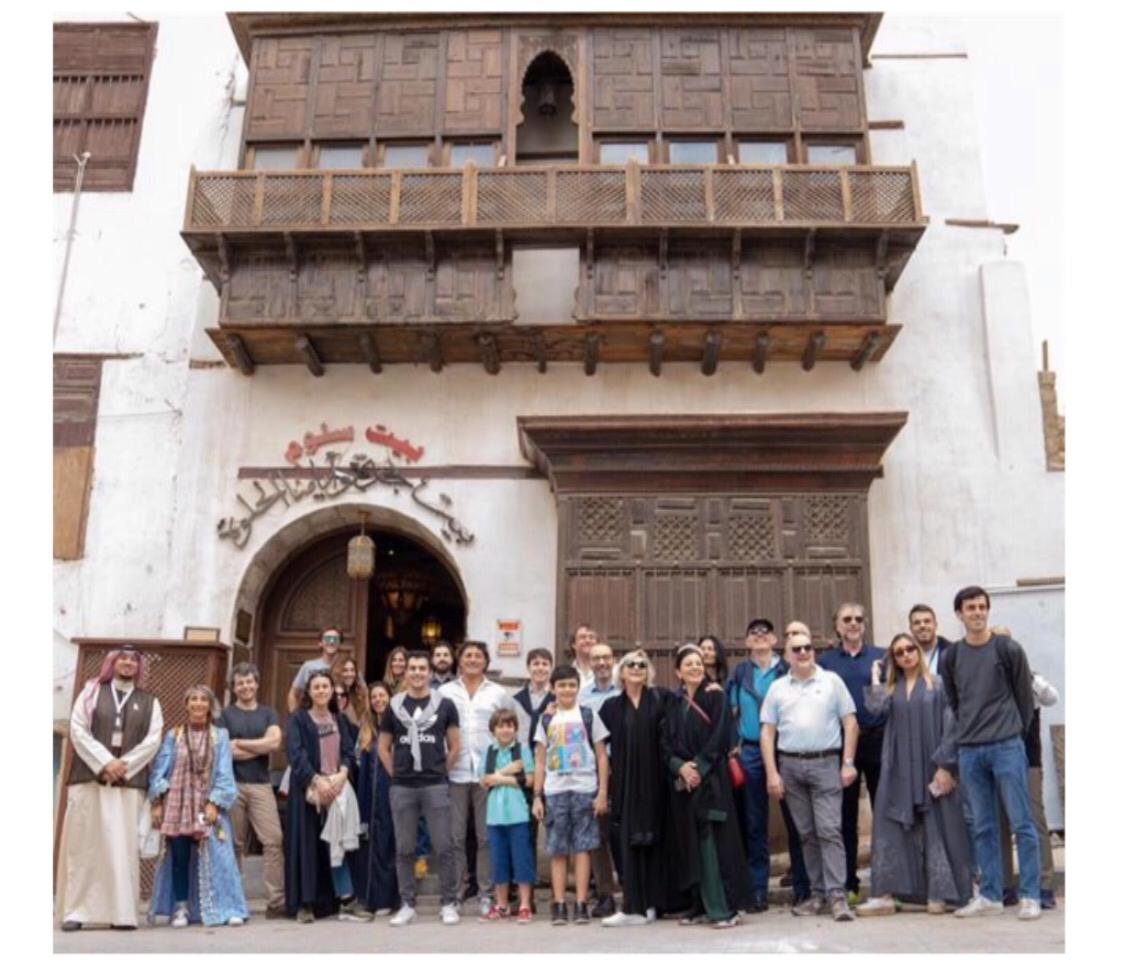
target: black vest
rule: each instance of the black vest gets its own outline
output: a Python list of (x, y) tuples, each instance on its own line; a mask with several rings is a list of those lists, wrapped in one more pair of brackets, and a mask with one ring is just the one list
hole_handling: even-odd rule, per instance
[[(123, 742), (120, 752), (115, 752), (111, 746), (116, 712), (111, 682), (100, 686), (91, 721), (91, 731), (96, 740), (116, 755), (124, 755), (143, 741), (149, 730), (155, 698), (152, 694), (134, 688), (123, 707)], [(68, 785), (97, 781), (97, 776), (76, 752), (73, 757), (68, 780)], [(118, 786), (146, 790), (148, 785), (149, 766)]]

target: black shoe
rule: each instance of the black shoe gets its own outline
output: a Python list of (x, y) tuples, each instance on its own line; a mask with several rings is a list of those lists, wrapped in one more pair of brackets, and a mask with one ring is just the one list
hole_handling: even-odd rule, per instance
[(569, 923), (567, 905), (564, 901), (563, 903), (551, 903), (551, 925), (565, 925)]
[(70, 932), (77, 931), (82, 929), (82, 923), (74, 920), (64, 920), (61, 924), (60, 929), (64, 932)]
[(1040, 898), (1040, 904), (1042, 909), (1053, 909), (1057, 908), (1055, 895), (1053, 890), (1047, 889), (1041, 889)]
[(590, 914), (587, 902), (576, 902), (574, 913), (574, 924), (590, 924)]
[(780, 878), (780, 886), (784, 888), (791, 888), (793, 884), (792, 872), (787, 872)]
[(748, 913), (762, 913), (768, 911), (769, 907), (768, 900), (765, 895), (757, 894), (752, 900), (748, 908)]
[(132, 931), (137, 929), (136, 925), (127, 925), (111, 924), (111, 929), (114, 930)]
[(466, 885), (461, 900), (466, 901), (478, 895), (479, 893), (479, 887), (476, 881), (470, 880)]
[(615, 902), (612, 896), (604, 896), (598, 898), (590, 914), (594, 918), (599, 918), (608, 917), (614, 915), (616, 911), (616, 907)]
[(1002, 901), (1004, 907), (1009, 907), (1016, 906), (1019, 901), (1016, 889), (1009, 889), (1007, 888), (1003, 890)]

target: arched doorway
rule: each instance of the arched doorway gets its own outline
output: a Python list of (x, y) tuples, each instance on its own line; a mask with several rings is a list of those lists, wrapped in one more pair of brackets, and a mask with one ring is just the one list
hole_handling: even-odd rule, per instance
[(517, 129), (516, 160), (517, 165), (549, 165), (563, 163), (577, 163), (579, 151), (579, 130), (574, 118), (575, 107), (574, 98), (575, 85), (571, 72), (565, 61), (553, 51), (546, 50), (531, 61), (524, 75), (520, 113), (522, 118)]
[[(355, 526), (320, 533), (288, 554), (279, 564), (261, 594), (257, 612), (255, 657), (262, 673), (261, 700), (275, 707), (283, 724), (287, 716), (286, 693), (302, 662), (317, 656), (320, 631), (327, 625), (338, 625), (343, 635), (342, 650), (356, 658), (361, 676), (369, 681), (383, 676), (386, 654), (395, 646), (428, 647), (438, 638), (457, 644), (464, 639), (467, 604), (459, 578), (444, 559), (419, 539), (389, 528), (368, 528), (376, 544), (376, 574), (369, 582), (349, 578), (346, 569), (347, 542), (356, 534)], [(424, 642), (422, 627), (427, 622), (437, 626), (435, 637)]]

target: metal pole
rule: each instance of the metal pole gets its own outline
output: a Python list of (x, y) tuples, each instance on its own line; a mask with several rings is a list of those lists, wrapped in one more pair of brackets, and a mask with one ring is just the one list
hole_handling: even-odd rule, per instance
[(53, 343), (57, 338), (57, 332), (61, 315), (61, 311), (74, 236), (79, 203), (86, 164), (91, 155), (88, 150), (79, 155), (73, 155), (78, 167), (75, 184), (70, 221), (66, 237), (66, 244), (56, 303), (53, 331)]

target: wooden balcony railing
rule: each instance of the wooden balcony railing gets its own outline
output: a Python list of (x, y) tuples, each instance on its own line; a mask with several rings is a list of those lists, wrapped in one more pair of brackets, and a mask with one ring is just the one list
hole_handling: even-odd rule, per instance
[(827, 227), (920, 227), (924, 222), (915, 167), (733, 166), (628, 165), (624, 166), (570, 166), (485, 169), (360, 170), (269, 172), (192, 172), (185, 221), (185, 233), (338, 231), (345, 232), (474, 229), (536, 229), (560, 227), (773, 227), (789, 225)]

